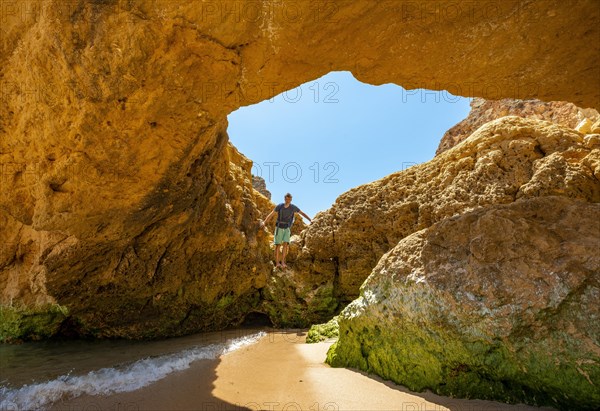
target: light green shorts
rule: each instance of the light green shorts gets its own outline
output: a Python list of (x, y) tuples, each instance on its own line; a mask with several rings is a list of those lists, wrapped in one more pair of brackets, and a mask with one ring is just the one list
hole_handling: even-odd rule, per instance
[(277, 246), (277, 244), (281, 244), (283, 242), (289, 243), (291, 234), (290, 232), (290, 228), (282, 228), (276, 227), (275, 229), (274, 238), (274, 242)]

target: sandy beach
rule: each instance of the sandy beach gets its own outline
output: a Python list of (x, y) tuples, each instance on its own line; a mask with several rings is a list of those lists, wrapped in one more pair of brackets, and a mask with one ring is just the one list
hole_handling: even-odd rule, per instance
[(551, 408), (541, 408), (523, 405), (510, 405), (490, 401), (455, 399), (439, 396), (428, 392), (416, 393), (375, 376), (351, 369), (332, 368), (323, 362), (328, 348), (334, 341), (311, 344), (305, 344), (306, 330), (270, 331), (256, 343), (221, 356), (218, 360), (201, 360), (194, 362), (189, 369), (174, 373), (159, 381), (136, 391), (106, 396), (83, 396), (53, 404), (53, 410), (105, 410), (124, 411), (147, 410), (203, 410), (210, 411), (233, 410), (299, 410), (322, 411), (347, 410), (391, 410), (422, 411), (431, 410), (482, 411), (551, 410)]

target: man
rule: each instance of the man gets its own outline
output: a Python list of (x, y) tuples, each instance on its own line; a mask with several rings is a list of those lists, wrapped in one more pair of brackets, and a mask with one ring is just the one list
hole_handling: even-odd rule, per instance
[[(304, 217), (311, 221), (311, 218), (299, 209), (298, 207), (291, 203), (292, 197), (291, 193), (286, 193), (284, 200), (285, 202), (277, 205), (273, 211), (271, 211), (264, 221), (259, 222), (260, 227), (264, 227), (268, 220), (277, 212), (278, 214), (274, 236), (275, 250), (275, 257), (276, 267), (286, 268), (287, 266), (285, 261), (288, 250), (291, 233), (291, 228), (294, 218), (294, 213), (297, 212)], [(283, 243), (283, 249), (281, 254), (280, 252), (280, 248)], [(281, 264), (280, 261), (280, 254), (281, 256)]]

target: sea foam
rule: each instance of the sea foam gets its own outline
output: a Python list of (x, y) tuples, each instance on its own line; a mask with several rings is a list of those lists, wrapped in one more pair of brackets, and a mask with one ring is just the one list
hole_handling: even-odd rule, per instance
[(4, 411), (42, 409), (57, 401), (77, 397), (83, 394), (94, 395), (105, 395), (122, 392), (134, 391), (162, 379), (171, 373), (187, 369), (194, 361), (204, 359), (215, 359), (222, 355), (258, 341), (262, 337), (267, 334), (263, 331), (257, 333), (229, 340), (224, 343), (220, 343), (203, 346), (196, 346), (171, 354), (141, 359), (130, 364), (118, 367), (95, 370), (83, 375), (62, 375), (51, 381), (26, 385), (18, 388), (0, 387), (0, 410)]

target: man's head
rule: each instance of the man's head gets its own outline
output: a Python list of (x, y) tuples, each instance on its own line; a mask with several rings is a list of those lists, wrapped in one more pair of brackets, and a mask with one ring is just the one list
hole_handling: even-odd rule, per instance
[(290, 193), (286, 193), (284, 199), (285, 203), (287, 204), (291, 203), (292, 199), (292, 195)]

